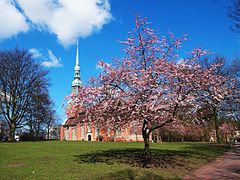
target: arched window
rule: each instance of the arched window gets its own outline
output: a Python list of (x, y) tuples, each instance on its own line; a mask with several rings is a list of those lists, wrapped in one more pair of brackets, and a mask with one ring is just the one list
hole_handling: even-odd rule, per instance
[(99, 128), (96, 128), (95, 132), (96, 138), (99, 136)]

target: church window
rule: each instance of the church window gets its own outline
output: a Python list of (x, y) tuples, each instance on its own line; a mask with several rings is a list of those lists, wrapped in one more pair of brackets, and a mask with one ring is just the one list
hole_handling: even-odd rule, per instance
[(88, 125), (87, 128), (87, 132), (92, 132), (92, 130), (90, 129), (92, 129), (91, 125)]
[(96, 133), (95, 131), (96, 135), (96, 139), (99, 135), (99, 128), (96, 128)]

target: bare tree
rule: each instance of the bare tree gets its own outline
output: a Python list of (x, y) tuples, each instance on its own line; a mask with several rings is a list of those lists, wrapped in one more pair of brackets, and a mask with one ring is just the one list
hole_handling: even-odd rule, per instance
[(239, 131), (240, 129), (240, 61), (239, 59), (235, 59), (226, 69), (226, 75), (231, 77), (235, 78), (236, 82), (236, 88), (234, 92), (233, 91), (234, 95), (231, 99), (228, 100), (227, 105), (228, 112), (227, 114), (227, 118), (230, 118), (236, 122), (238, 126)]
[(54, 104), (51, 101), (49, 105), (47, 109), (46, 107), (46, 116), (45, 121), (44, 121), (47, 132), (47, 139), (50, 139), (50, 132), (51, 128), (55, 127), (53, 126), (56, 125), (57, 121), (57, 118), (56, 113), (53, 109)]
[(232, 28), (231, 26), (232, 30), (233, 30), (237, 32), (240, 32), (240, 0), (234, 0), (234, 1), (233, 5), (229, 7), (229, 9), (228, 14), (231, 19), (232, 19), (233, 23)]
[(45, 125), (47, 121), (48, 117), (48, 113), (51, 109), (51, 101), (49, 96), (48, 93), (47, 87), (43, 86), (45, 87), (41, 87), (37, 88), (37, 91), (32, 92), (31, 95), (31, 101), (28, 107), (28, 117), (27, 123), (27, 127), (25, 128), (28, 128), (30, 134), (31, 140), (39, 140), (40, 137), (44, 132)]
[[(9, 140), (14, 142), (15, 129), (25, 126), (28, 119), (29, 113), (29, 108), (31, 103), (33, 99), (32, 95), (34, 91), (36, 95), (42, 87), (46, 88), (48, 85), (48, 80), (46, 76), (48, 72), (44, 70), (39, 62), (34, 61), (31, 53), (24, 49), (14, 48), (16, 49), (6, 51), (1, 49), (0, 54), (0, 102), (0, 113), (7, 122), (9, 126)], [(37, 111), (37, 109), (34, 110)]]

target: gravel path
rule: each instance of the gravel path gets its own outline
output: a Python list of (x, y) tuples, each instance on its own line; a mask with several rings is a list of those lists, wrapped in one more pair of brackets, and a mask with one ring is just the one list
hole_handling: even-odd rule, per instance
[(193, 174), (186, 177), (184, 179), (188, 180), (189, 179), (205, 179), (230, 180), (240, 180), (240, 143), (236, 143), (235, 145), (234, 143), (232, 150), (226, 153), (212, 162), (202, 167), (194, 172)]

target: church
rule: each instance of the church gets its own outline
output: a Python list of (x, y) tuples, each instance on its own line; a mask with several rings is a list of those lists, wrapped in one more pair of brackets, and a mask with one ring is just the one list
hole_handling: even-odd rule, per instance
[[(138, 129), (131, 127), (131, 125), (127, 128), (113, 131), (113, 130), (109, 128), (105, 128), (97, 127), (93, 124), (90, 124), (84, 123), (85, 118), (87, 118), (84, 111), (80, 111), (75, 115), (69, 115), (69, 116), (65, 122), (61, 127), (60, 132), (60, 140), (64, 140), (69, 141), (69, 140), (76, 141), (74, 140), (83, 141), (115, 141), (130, 142), (143, 141), (142, 135), (141, 132), (141, 127), (138, 128)], [(82, 85), (80, 74), (80, 65), (79, 60), (78, 45), (77, 43), (76, 54), (76, 61), (74, 69), (74, 79), (72, 83), (72, 93), (77, 94), (79, 89)]]

